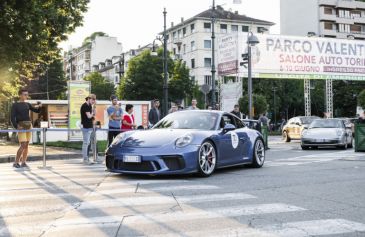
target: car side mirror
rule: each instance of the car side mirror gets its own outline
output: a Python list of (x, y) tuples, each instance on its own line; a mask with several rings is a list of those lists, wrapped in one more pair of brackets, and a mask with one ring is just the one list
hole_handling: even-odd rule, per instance
[(223, 132), (224, 134), (230, 131), (232, 131), (236, 129), (236, 127), (234, 125), (230, 124), (226, 124), (224, 127)]

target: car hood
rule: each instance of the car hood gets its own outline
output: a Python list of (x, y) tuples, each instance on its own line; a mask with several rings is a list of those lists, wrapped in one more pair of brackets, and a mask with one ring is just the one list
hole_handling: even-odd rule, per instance
[(319, 138), (328, 138), (339, 137), (338, 132), (342, 132), (341, 131), (340, 129), (332, 128), (311, 128), (313, 129), (309, 129), (305, 132), (304, 137)]
[(147, 148), (160, 147), (169, 144), (174, 144), (177, 139), (187, 134), (191, 133), (195, 130), (181, 129), (152, 129), (150, 130), (136, 131), (127, 137), (123, 143), (122, 147), (143, 147)]

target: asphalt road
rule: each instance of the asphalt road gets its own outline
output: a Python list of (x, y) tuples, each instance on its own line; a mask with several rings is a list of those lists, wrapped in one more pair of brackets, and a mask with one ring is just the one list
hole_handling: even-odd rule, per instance
[(241, 168), (231, 168), (217, 171), (214, 175), (208, 178), (199, 178), (194, 176), (150, 177), (131, 176), (110, 174), (104, 171), (103, 165), (82, 166), (79, 161), (49, 161), (53, 169), (46, 170), (38, 169), (39, 162), (30, 163), (31, 170), (15, 171), (7, 164), (0, 164), (0, 236), (195, 236), (271, 236), (299, 237), (306, 236), (365, 236), (365, 153), (355, 153), (353, 149), (343, 150), (325, 149), (302, 151), (298, 142), (286, 144), (276, 140), (270, 144), (265, 166), (261, 169)]

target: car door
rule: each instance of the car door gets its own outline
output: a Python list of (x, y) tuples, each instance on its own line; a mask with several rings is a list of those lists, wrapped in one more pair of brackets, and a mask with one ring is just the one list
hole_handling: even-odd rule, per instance
[(219, 136), (219, 163), (224, 166), (226, 165), (230, 165), (236, 162), (241, 157), (242, 159), (242, 153), (243, 149), (242, 140), (241, 142), (237, 132), (238, 130), (231, 131), (226, 133), (223, 133), (223, 129), (225, 125), (230, 124), (236, 126), (236, 124), (233, 116), (229, 114), (224, 114), (221, 119), (221, 120), (220, 126), (221, 132)]
[(236, 132), (239, 138), (239, 145), (237, 148), (239, 153), (236, 161), (239, 162), (245, 161), (250, 159), (249, 154), (249, 138), (246, 131), (245, 126), (242, 121), (235, 117), (234, 118), (236, 126)]

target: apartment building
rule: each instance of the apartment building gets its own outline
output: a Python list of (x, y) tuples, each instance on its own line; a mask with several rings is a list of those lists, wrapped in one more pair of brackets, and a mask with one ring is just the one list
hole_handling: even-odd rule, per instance
[[(190, 76), (198, 85), (207, 84), (212, 85), (211, 75), (212, 53), (212, 48), (211, 33), (212, 29), (211, 18), (213, 10), (209, 9), (187, 20), (181, 19), (180, 23), (176, 25), (172, 25), (167, 31), (168, 41), (168, 50), (174, 55), (175, 59), (182, 59), (190, 69)], [(216, 38), (226, 34), (229, 34), (241, 31), (242, 32), (264, 33), (268, 32), (274, 23), (241, 15), (236, 11), (234, 12), (225, 10), (220, 6), (218, 6), (214, 13), (216, 18), (215, 28)], [(217, 49), (216, 47), (216, 59), (217, 57)]]
[(91, 42), (84, 45), (78, 48), (70, 50), (64, 54), (64, 68), (67, 78), (71, 78), (73, 80), (81, 80), (88, 74), (92, 71), (94, 65), (99, 65), (100, 61), (101, 62), (105, 63), (106, 60), (111, 58), (116, 55), (120, 55), (122, 52), (122, 43), (118, 42), (116, 37), (102, 36), (96, 36)]
[(347, 39), (365, 39), (365, 0), (285, 0), (281, 0), (281, 34), (288, 35), (307, 36), (309, 32), (316, 34), (317, 36), (326, 37)]

